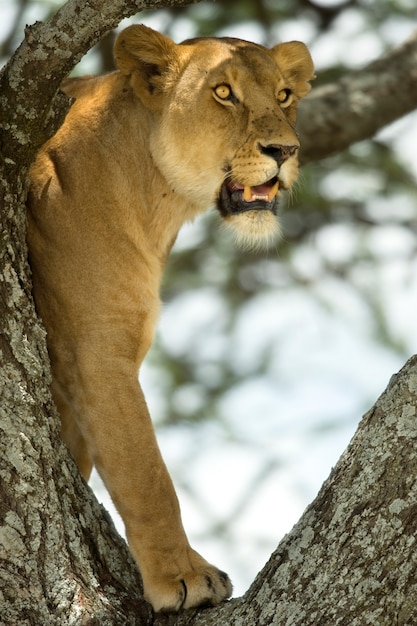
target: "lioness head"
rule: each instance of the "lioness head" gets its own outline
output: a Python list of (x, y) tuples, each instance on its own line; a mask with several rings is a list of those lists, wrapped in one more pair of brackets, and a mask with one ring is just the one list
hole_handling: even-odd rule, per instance
[(279, 230), (276, 214), (280, 191), (290, 188), (297, 178), (299, 142), (295, 130), (297, 103), (310, 89), (309, 81), (314, 77), (313, 63), (305, 44), (296, 41), (279, 44), (271, 49), (234, 38), (204, 38), (188, 40), (178, 45), (168, 38), (144, 26), (134, 25), (122, 31), (115, 44), (115, 58), (121, 72), (127, 76), (137, 96), (156, 119), (151, 132), (151, 149), (153, 160), (174, 191), (204, 210), (215, 203), (226, 223), (233, 228), (239, 240), (250, 245), (266, 245), (276, 239)]

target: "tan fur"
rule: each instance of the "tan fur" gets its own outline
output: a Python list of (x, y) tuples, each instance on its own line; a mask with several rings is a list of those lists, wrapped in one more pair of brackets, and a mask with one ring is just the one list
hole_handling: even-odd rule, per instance
[[(277, 162), (260, 151), (260, 145), (299, 145), (294, 130), (297, 100), (308, 92), (314, 69), (305, 46), (297, 42), (279, 45), (271, 50), (238, 40), (201, 39), (178, 44), (144, 26), (133, 26), (119, 34), (114, 53), (120, 70), (105, 76), (65, 81), (64, 90), (76, 99), (61, 129), (43, 148), (31, 170), (31, 184), (28, 202), (28, 238), (36, 304), (46, 326), (53, 373), (53, 395), (62, 419), (62, 434), (86, 480), (95, 464), (125, 522), (128, 540), (143, 577), (145, 596), (156, 610), (173, 610), (222, 601), (232, 593), (229, 579), (192, 550), (183, 531), (177, 497), (158, 448), (137, 373), (152, 341), (159, 308), (159, 287), (165, 262), (181, 224), (213, 205), (226, 175), (245, 185), (258, 186), (278, 173)], [(225, 218), (240, 238), (256, 244), (276, 231), (276, 218), (269, 212), (250, 211)], [(289, 188), (297, 177), (297, 154), (286, 160), (278, 172), (282, 188)], [(230, 84), (239, 102), (220, 101), (213, 90), (218, 84)], [(280, 107), (276, 95), (284, 88), (292, 89), (291, 102)]]

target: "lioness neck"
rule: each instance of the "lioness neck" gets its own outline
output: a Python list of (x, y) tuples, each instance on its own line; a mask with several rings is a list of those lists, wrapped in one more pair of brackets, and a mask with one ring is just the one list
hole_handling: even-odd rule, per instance
[[(45, 154), (53, 161), (59, 161), (68, 176), (72, 177), (77, 183), (61, 192), (71, 195), (71, 209), (75, 220), (88, 220), (91, 202), (86, 209), (83, 198), (95, 195), (95, 204), (100, 204), (100, 214), (103, 224), (111, 228), (112, 232), (128, 228), (131, 238), (140, 240), (140, 245), (161, 259), (165, 259), (182, 224), (206, 208), (197, 206), (171, 188), (153, 160), (149, 147), (152, 143), (153, 128), (158, 122), (156, 115), (145, 108), (133, 93), (127, 79), (117, 72), (105, 76), (66, 82), (65, 90), (68, 95), (74, 96), (76, 100), (62, 128), (45, 148)], [(99, 180), (99, 184), (91, 188), (91, 180)]]

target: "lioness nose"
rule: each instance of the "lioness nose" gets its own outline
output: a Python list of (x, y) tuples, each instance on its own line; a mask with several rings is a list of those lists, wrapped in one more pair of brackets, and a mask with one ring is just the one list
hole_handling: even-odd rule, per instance
[(265, 146), (260, 144), (259, 147), (261, 152), (266, 155), (272, 157), (277, 163), (279, 167), (291, 156), (295, 154), (298, 149), (298, 145), (286, 145), (272, 144)]

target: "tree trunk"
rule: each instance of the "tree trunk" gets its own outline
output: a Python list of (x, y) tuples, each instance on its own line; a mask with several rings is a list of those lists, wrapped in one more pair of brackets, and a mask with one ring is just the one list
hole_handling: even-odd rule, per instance
[[(28, 168), (39, 146), (56, 130), (68, 107), (65, 97), (57, 92), (58, 84), (83, 53), (121, 19), (144, 7), (187, 4), (183, 0), (88, 2), (72, 0), (47, 24), (28, 28), (25, 40), (0, 77), (1, 108), (0, 233), (0, 368), (0, 625), (99, 624), (99, 625), (192, 624), (200, 625), (255, 624), (350, 624), (416, 624), (416, 504), (417, 457), (415, 453), (417, 390), (417, 360), (412, 358), (361, 424), (356, 436), (319, 495), (290, 534), (283, 541), (245, 596), (217, 608), (176, 617), (160, 616), (154, 619), (150, 607), (141, 598), (140, 577), (125, 545), (79, 475), (59, 437), (59, 422), (48, 392), (50, 379), (44, 332), (34, 312), (26, 256), (24, 207)], [(333, 112), (326, 87), (311, 100), (313, 107), (321, 106), (322, 113), (302, 125), (305, 145), (316, 145)], [(386, 100), (396, 104), (399, 91), (409, 100), (395, 116), (416, 105), (415, 89), (391, 91), (393, 83), (387, 83)], [(373, 70), (396, 80), (396, 52)], [(408, 75), (415, 73), (417, 41), (408, 43), (408, 56), (414, 59)], [(332, 88), (333, 96), (345, 94), (350, 78)], [(345, 139), (331, 149), (361, 138), (352, 127)], [(377, 99), (374, 109), (380, 105), (381, 93), (368, 95)], [(372, 107), (364, 110), (373, 119)], [(309, 159), (326, 153), (321, 149)]]
[(124, 542), (119, 538), (107, 516), (98, 504), (89, 488), (84, 484), (59, 435), (59, 421), (49, 395), (50, 374), (45, 343), (45, 333), (36, 317), (33, 306), (25, 246), (25, 200), (27, 165), (23, 160), (15, 162), (7, 154), (0, 180), (0, 217), (1, 225), (0, 258), (0, 314), (2, 322), (0, 336), (0, 624), (10, 626), (43, 626), (69, 624), (146, 624), (150, 609), (140, 598), (140, 578)]
[(28, 168), (38, 148), (58, 127), (68, 109), (68, 100), (57, 91), (60, 82), (84, 52), (122, 18), (146, 6), (162, 6), (162, 2), (102, 2), (93, 10), (90, 3), (79, 1), (68, 2), (48, 25), (38, 24), (27, 29), (25, 40), (0, 76), (1, 112), (0, 142), (1, 148), (0, 193), (0, 312), (2, 323), (0, 332), (0, 623), (8, 626), (80, 624), (119, 625), (150, 623), (151, 608), (141, 598), (140, 576), (123, 540), (117, 534), (111, 521), (82, 480), (59, 436), (59, 421), (49, 394), (50, 374), (45, 342), (45, 333), (35, 314), (27, 265), (25, 203)]

